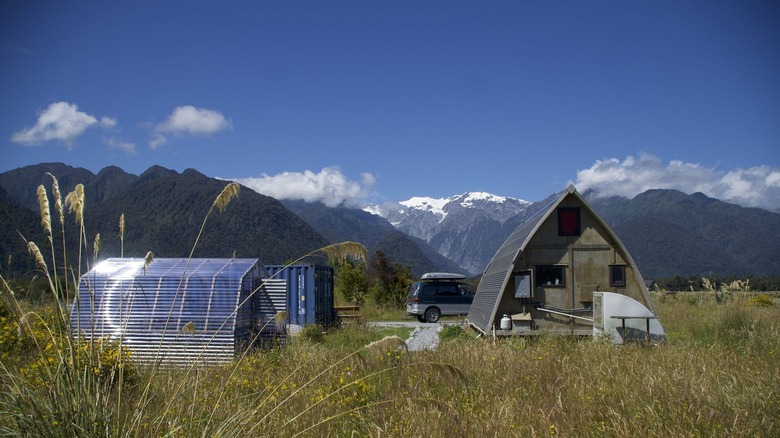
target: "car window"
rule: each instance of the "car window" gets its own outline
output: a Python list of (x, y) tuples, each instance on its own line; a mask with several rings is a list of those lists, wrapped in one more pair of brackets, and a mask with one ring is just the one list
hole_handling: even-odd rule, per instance
[(455, 296), (460, 295), (456, 284), (452, 283), (447, 283), (443, 284), (439, 284), (438, 295), (443, 296)]
[(462, 295), (473, 295), (475, 292), (473, 287), (469, 285), (465, 284), (459, 284), (458, 287)]
[(436, 291), (436, 286), (433, 284), (425, 284), (422, 286), (421, 295), (424, 296), (431, 296), (435, 295)]

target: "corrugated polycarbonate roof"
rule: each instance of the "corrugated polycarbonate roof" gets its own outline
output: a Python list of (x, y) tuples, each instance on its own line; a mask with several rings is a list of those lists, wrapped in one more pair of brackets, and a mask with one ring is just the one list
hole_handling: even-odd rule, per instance
[(102, 338), (121, 339), (134, 358), (140, 361), (157, 361), (172, 362), (200, 360), (207, 362), (223, 362), (232, 360), (237, 343), (247, 336), (247, 323), (251, 329), (251, 315), (247, 318), (245, 312), (237, 312), (238, 307), (254, 286), (254, 278), (265, 278), (264, 269), (256, 259), (158, 259), (144, 269), (144, 259), (124, 259), (112, 258), (102, 262), (81, 277), (78, 297), (71, 312), (71, 325), (77, 336), (88, 338)]

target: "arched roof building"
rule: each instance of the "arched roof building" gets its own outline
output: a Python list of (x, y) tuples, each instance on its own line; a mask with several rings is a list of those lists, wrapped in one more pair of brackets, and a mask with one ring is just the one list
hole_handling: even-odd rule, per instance
[(210, 259), (159, 258), (148, 264), (141, 258), (109, 258), (99, 263), (81, 277), (77, 296), (70, 314), (71, 326), (76, 336), (85, 339), (108, 339), (120, 341), (136, 361), (146, 363), (183, 364), (194, 362), (211, 363), (227, 363), (261, 337), (276, 335), (275, 315), (286, 308), (286, 281), (269, 280), (267, 271), (259, 260), (246, 258)]
[[(502, 334), (530, 335), (543, 331), (577, 335), (589, 335), (594, 333), (594, 318), (598, 329), (610, 328), (621, 322), (609, 315), (603, 322), (599, 313), (603, 292), (613, 296), (621, 295), (638, 304), (639, 314), (623, 315), (623, 331), (619, 334), (625, 338), (626, 322), (644, 333), (645, 322), (654, 334), (664, 334), (655, 316), (653, 305), (637, 266), (618, 237), (586, 202), (571, 184), (559, 197), (523, 223), (511, 234), (494, 256), (483, 275), (467, 318), (470, 325), (486, 335), (497, 329)], [(501, 321), (508, 315), (513, 322), (511, 331), (501, 330)]]

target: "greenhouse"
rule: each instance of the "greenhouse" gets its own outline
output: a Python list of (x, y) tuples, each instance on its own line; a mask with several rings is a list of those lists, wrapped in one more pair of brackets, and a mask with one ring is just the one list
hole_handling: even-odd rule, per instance
[(266, 287), (267, 270), (258, 259), (156, 259), (150, 264), (139, 258), (112, 258), (101, 262), (81, 277), (78, 296), (71, 310), (71, 326), (76, 336), (88, 339), (102, 338), (121, 341), (134, 360), (144, 363), (222, 363), (231, 361), (237, 353), (253, 345), (258, 339), (284, 335), (284, 328), (275, 324), (276, 313), (285, 311), (286, 301), (284, 297), (285, 285), (276, 281)]

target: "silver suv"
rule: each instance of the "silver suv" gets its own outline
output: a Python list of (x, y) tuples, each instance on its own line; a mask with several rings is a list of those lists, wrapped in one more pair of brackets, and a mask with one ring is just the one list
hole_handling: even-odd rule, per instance
[(406, 312), (408, 316), (413, 315), (421, 322), (436, 323), (442, 315), (464, 315), (468, 313), (473, 300), (475, 291), (472, 286), (463, 282), (465, 276), (460, 274), (435, 272), (437, 273), (427, 273), (423, 275), (420, 282), (414, 283), (409, 292), (407, 297)]

